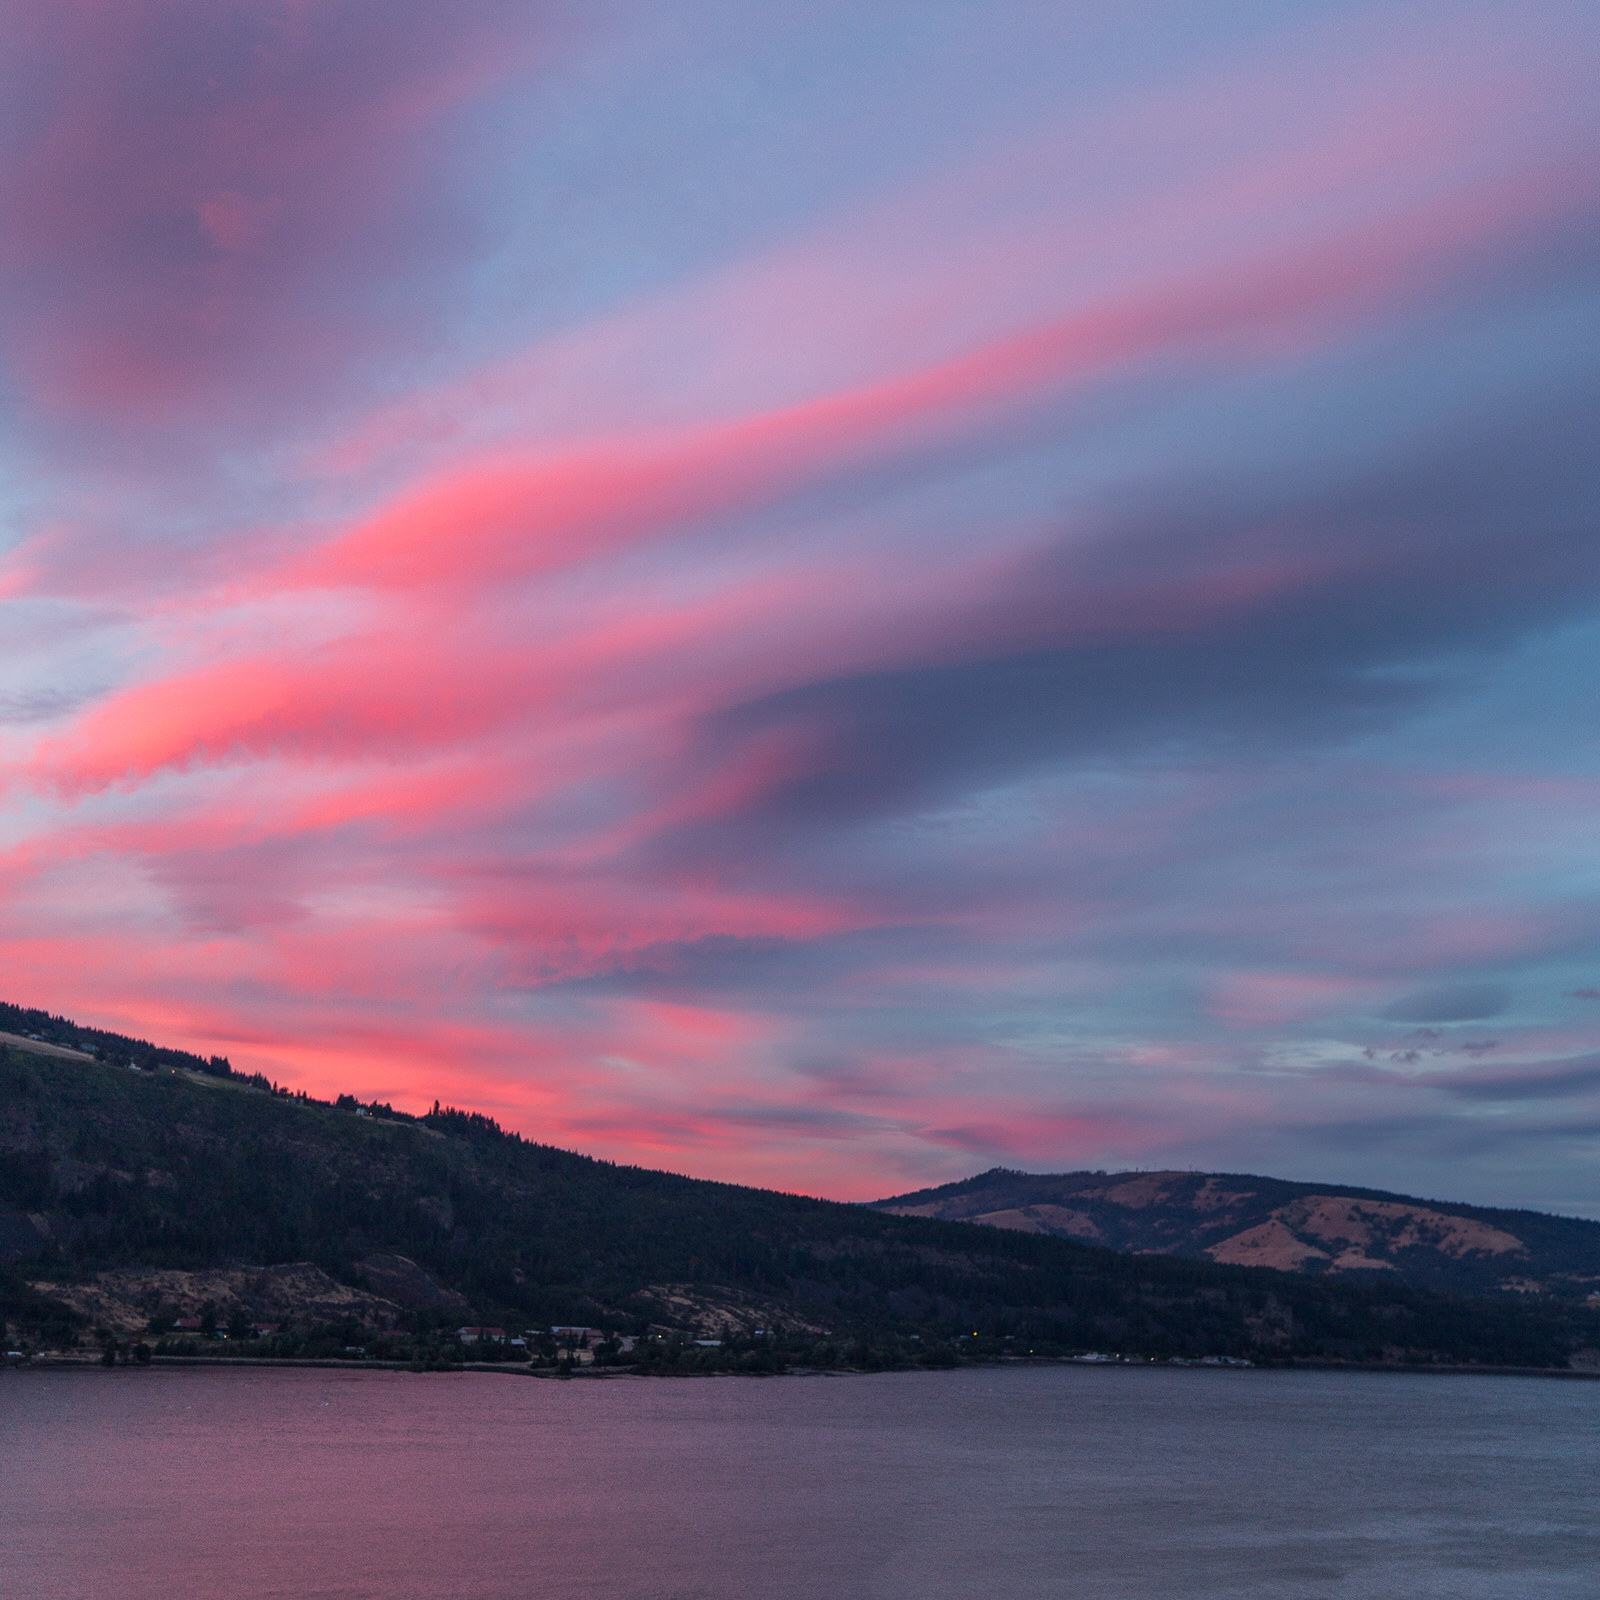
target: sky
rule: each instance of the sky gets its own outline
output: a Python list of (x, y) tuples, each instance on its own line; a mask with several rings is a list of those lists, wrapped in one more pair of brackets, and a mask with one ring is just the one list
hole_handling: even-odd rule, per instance
[(1005, 1166), (1238, 1170), (1600, 1216), (1600, 11), (1570, 4), (835, 0), (0, 0), (0, 968), (5, 999), (210, 1054), (310, 1093), (479, 1108), (531, 1137), (616, 1160), (854, 1200)]

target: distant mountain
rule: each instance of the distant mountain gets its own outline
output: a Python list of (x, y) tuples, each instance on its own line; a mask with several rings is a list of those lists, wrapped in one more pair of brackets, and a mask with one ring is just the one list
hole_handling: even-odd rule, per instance
[(1485, 1208), (1346, 1186), (1294, 1182), (1250, 1175), (1183, 1172), (1029, 1174), (997, 1168), (963, 1181), (873, 1202), (873, 1208), (889, 1214), (971, 1222), (1024, 1233), (1051, 1235), (1133, 1252), (1161, 1254), (1305, 1274), (1391, 1278), (1461, 1293), (1511, 1292), (1583, 1296), (1600, 1293), (1600, 1223), (1528, 1211)]
[[(1039, 1222), (998, 1230), (613, 1165), (521, 1139), (482, 1115), (439, 1107), (417, 1118), (346, 1095), (324, 1103), (233, 1072), (224, 1058), (176, 1053), (32, 1012), (0, 1011), (0, 1318), (10, 1348), (151, 1335), (191, 1321), (230, 1331), (247, 1353), (338, 1355), (348, 1347), (414, 1360), (460, 1359), (454, 1328), (583, 1325), (647, 1338), (632, 1358), (650, 1365), (945, 1364), (968, 1357), (1114, 1350), (1151, 1356), (1384, 1359), (1535, 1367), (1600, 1366), (1600, 1314), (1579, 1292), (1473, 1299), (1429, 1292), (1382, 1271), (1311, 1278), (1245, 1265), (1129, 1254), (1046, 1232)], [(1010, 1208), (1059, 1202), (1018, 1192)], [(908, 1202), (939, 1204), (945, 1190)]]

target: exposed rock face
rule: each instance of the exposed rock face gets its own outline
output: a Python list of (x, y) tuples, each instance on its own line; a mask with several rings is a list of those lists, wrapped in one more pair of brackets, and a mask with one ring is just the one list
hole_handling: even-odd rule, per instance
[(299, 1263), (190, 1272), (167, 1269), (128, 1268), (103, 1273), (88, 1283), (36, 1282), (35, 1289), (86, 1315), (92, 1326), (103, 1326), (123, 1336), (141, 1333), (157, 1311), (195, 1317), (209, 1307), (224, 1324), (238, 1311), (254, 1321), (285, 1321), (293, 1319), (336, 1322), (352, 1316), (370, 1327), (392, 1326), (401, 1310), (395, 1301), (338, 1283), (312, 1263)]
[(368, 1256), (357, 1264), (357, 1269), (365, 1278), (369, 1287), (385, 1299), (412, 1310), (445, 1312), (465, 1316), (472, 1310), (465, 1296), (439, 1285), (413, 1261), (404, 1256), (380, 1253)]
[(1384, 1274), (1468, 1291), (1573, 1292), (1600, 1284), (1600, 1224), (1533, 1213), (1503, 1212), (1263, 1178), (1178, 1172), (1034, 1175), (998, 1169), (962, 1183), (878, 1202), (877, 1208), (898, 1214), (973, 1222), (1022, 1232), (1055, 1234), (1124, 1250), (1206, 1257), (1220, 1263), (1299, 1272)]
[(57, 1193), (65, 1195), (80, 1193), (98, 1180), (104, 1178), (116, 1183), (130, 1183), (135, 1181), (132, 1174), (103, 1164), (89, 1163), (64, 1157), (54, 1163), (52, 1176)]
[(49, 1240), (50, 1234), (32, 1214), (0, 1205), (0, 1266), (26, 1259), (36, 1254), (42, 1245)]
[(42, 1246), (58, 1245), (69, 1249), (86, 1231), (83, 1220), (59, 1211), (43, 1211), (21, 1212), (0, 1205), (0, 1266), (28, 1259), (38, 1254)]
[(769, 1332), (820, 1335), (830, 1331), (825, 1327), (800, 1315), (776, 1301), (738, 1290), (679, 1284), (652, 1285), (635, 1298), (657, 1307), (666, 1325), (692, 1328), (703, 1337), (721, 1337), (750, 1334), (763, 1329)]

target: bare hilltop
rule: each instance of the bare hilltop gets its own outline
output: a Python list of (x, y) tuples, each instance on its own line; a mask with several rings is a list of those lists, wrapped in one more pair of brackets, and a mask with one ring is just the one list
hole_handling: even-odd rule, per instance
[(874, 1208), (889, 1214), (964, 1221), (1023, 1233), (1061, 1237), (1113, 1248), (1314, 1275), (1389, 1278), (1463, 1293), (1600, 1297), (1600, 1223), (1526, 1210), (1484, 1208), (1361, 1188), (1245, 1175), (1179, 1171), (1031, 1174), (997, 1167), (967, 1180), (874, 1202)]

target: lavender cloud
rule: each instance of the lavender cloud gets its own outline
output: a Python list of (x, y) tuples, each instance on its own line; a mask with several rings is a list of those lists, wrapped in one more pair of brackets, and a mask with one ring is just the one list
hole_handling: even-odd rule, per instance
[(0, 153), (6, 547), (0, 566), (0, 940), (15, 997), (208, 1050), (305, 1086), (477, 1103), (539, 1137), (713, 1174), (863, 1196), (988, 1163), (1240, 1165), (1481, 1198), (1573, 1201), (1593, 1179), (1595, 1018), (1600, 889), (1588, 867), (1600, 776), (1582, 733), (1600, 707), (1594, 341), (1600, 330), (1592, 19), (1420, 3), (1187, 15), (935, 3), (910, 14), (627, 4), (596, 8), (252, 1), (239, 5), (14, 6), (4, 19)]

